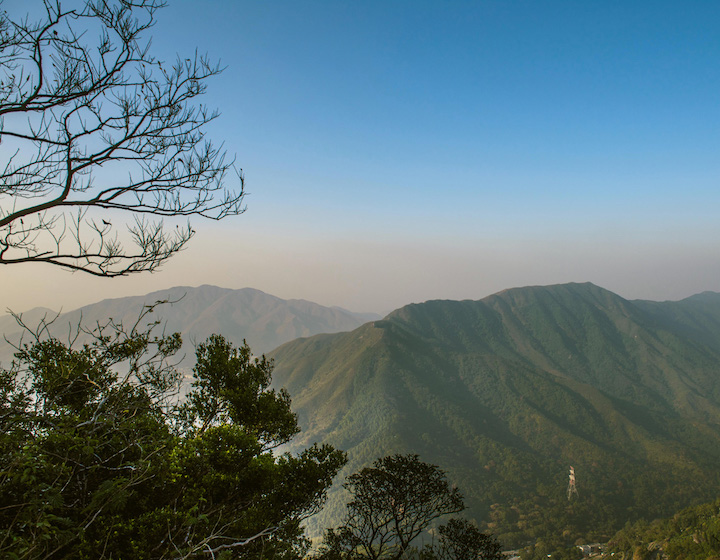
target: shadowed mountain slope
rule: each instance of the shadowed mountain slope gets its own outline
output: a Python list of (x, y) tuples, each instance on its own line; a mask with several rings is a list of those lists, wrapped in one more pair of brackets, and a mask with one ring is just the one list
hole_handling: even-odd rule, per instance
[[(275, 351), (275, 383), (289, 389), (303, 428), (301, 444), (324, 440), (350, 452), (349, 472), (387, 453), (413, 452), (445, 469), (467, 496), (472, 515), (497, 532), (509, 547), (543, 535), (564, 534), (568, 540), (605, 538), (629, 519), (666, 515), (689, 504), (713, 498), (720, 488), (720, 294), (703, 294), (678, 302), (628, 301), (590, 283), (507, 290), (479, 301), (433, 301), (403, 307), (380, 321), (368, 323), (351, 332), (290, 342)], [(343, 497), (337, 493), (317, 525), (333, 525)], [(575, 466), (579, 496), (567, 500), (568, 466)]]

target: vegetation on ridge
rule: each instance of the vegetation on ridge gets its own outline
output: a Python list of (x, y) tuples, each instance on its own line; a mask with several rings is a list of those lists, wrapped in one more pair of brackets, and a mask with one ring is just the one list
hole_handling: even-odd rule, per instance
[[(351, 332), (293, 341), (274, 351), (276, 382), (290, 391), (303, 431), (299, 442), (325, 441), (348, 451), (347, 474), (368, 465), (379, 455), (414, 452), (445, 470), (452, 481), (465, 490), (470, 515), (499, 536), (505, 546), (519, 546), (550, 535), (559, 535), (569, 544), (606, 540), (629, 519), (662, 517), (690, 504), (704, 501), (720, 492), (720, 379), (717, 374), (720, 348), (704, 340), (720, 340), (720, 304), (698, 306), (694, 300), (666, 304), (627, 301), (590, 283), (508, 290), (480, 301), (436, 301), (409, 305)], [(342, 514), (343, 493), (335, 491), (318, 519), (312, 521), (314, 531), (333, 524)], [(579, 496), (569, 501), (566, 494), (570, 464), (577, 470)], [(705, 332), (704, 339), (693, 336), (693, 316)], [(708, 294), (704, 299), (720, 301), (720, 296)]]
[(615, 557), (647, 560), (664, 556), (670, 560), (715, 560), (720, 558), (720, 498), (712, 502), (684, 509), (668, 519), (655, 520), (649, 523), (644, 520), (628, 525), (614, 536), (608, 544), (608, 552)]

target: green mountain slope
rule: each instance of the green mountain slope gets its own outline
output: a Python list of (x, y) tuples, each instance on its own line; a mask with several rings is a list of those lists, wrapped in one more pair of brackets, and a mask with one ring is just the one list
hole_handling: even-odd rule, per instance
[(713, 502), (687, 508), (675, 514), (672, 518), (655, 520), (650, 523), (646, 521), (640, 521), (626, 527), (617, 533), (608, 545), (609, 552), (603, 558), (631, 559), (636, 558), (658, 559), (663, 558), (689, 560), (720, 560), (720, 499)]
[[(628, 519), (668, 515), (680, 507), (714, 497), (720, 489), (720, 295), (707, 293), (678, 303), (630, 302), (589, 283), (508, 290), (479, 301), (435, 301), (403, 307), (380, 321), (366, 324), (352, 332), (289, 342), (273, 353), (276, 360), (275, 381), (289, 389), (307, 441), (326, 441), (349, 451), (348, 473), (387, 453), (414, 451), (447, 471), (466, 495), (471, 514), (497, 532), (509, 547), (543, 535), (564, 534), (568, 540), (608, 537)], [(337, 493), (315, 526), (332, 525), (343, 497)], [(569, 501), (566, 494), (568, 466), (575, 466), (579, 496)]]

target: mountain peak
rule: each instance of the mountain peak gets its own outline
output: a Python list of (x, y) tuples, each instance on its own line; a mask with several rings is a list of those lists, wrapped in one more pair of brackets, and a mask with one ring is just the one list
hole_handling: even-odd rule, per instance
[[(161, 320), (166, 332), (181, 332), (185, 345), (181, 353), (194, 356), (193, 344), (202, 341), (215, 332), (221, 334), (236, 345), (246, 340), (256, 354), (267, 352), (290, 340), (322, 333), (333, 333), (353, 330), (368, 320), (367, 315), (328, 307), (304, 300), (285, 300), (253, 288), (231, 289), (210, 285), (195, 286), (177, 286), (144, 295), (109, 299), (64, 313), (55, 322), (55, 335), (65, 338), (59, 331), (69, 325), (104, 323), (110, 318), (117, 322), (132, 324), (137, 320), (143, 307), (161, 301), (169, 302), (157, 308), (155, 316)], [(20, 328), (10, 316), (0, 318), (1, 331), (14, 341), (20, 338)], [(13, 347), (0, 341), (0, 362), (9, 363), (12, 357)], [(26, 314), (30, 328), (36, 326), (45, 314), (40, 310), (34, 310)]]
[(586, 282), (580, 283), (572, 282), (552, 285), (538, 285), (512, 288), (503, 290), (487, 297), (489, 298), (498, 297), (521, 297), (531, 295), (537, 296), (544, 295), (551, 295), (557, 297), (565, 297), (569, 296), (580, 297), (589, 297), (605, 299), (610, 298), (624, 299), (616, 294), (608, 290), (590, 282)]
[[(433, 301), (401, 307), (386, 318), (347, 333), (320, 336), (287, 344), (275, 350), (275, 384), (288, 388), (303, 430), (303, 443), (315, 441), (332, 444), (348, 451), (350, 471), (359, 469), (381, 455), (412, 452), (441, 467), (468, 493), (469, 513), (478, 521), (491, 520), (493, 529), (509, 547), (522, 544), (542, 531), (549, 535), (569, 531), (614, 531), (630, 517), (658, 517), (694, 500), (705, 500), (720, 490), (716, 464), (720, 455), (720, 381), (716, 375), (720, 354), (720, 307), (687, 301), (662, 303), (627, 300), (590, 282), (509, 289), (478, 301)], [(569, 464), (579, 473), (582, 501), (569, 505), (565, 491)], [(336, 505), (342, 497), (332, 495), (331, 504)]]
[(690, 302), (707, 303), (720, 303), (720, 293), (711, 291), (706, 291), (690, 296), (680, 301)]

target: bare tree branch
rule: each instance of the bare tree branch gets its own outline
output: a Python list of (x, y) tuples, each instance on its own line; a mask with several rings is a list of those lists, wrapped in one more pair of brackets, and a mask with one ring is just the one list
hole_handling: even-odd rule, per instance
[[(217, 220), (244, 212), (244, 176), (221, 146), (216, 146), (206, 137), (205, 128), (218, 114), (195, 100), (206, 91), (206, 81), (223, 70), (200, 53), (166, 66), (149, 55), (149, 44), (141, 38), (153, 26), (157, 10), (165, 4), (159, 0), (76, 0), (70, 10), (58, 0), (43, 0), (44, 16), (38, 21), (13, 21), (6, 13), (0, 14), (0, 166), (0, 264), (42, 262), (105, 277), (155, 270), (168, 258), (185, 247), (195, 232), (190, 225), (166, 229), (161, 218), (197, 216)], [(117, 210), (134, 215), (125, 232), (111, 224)]]

